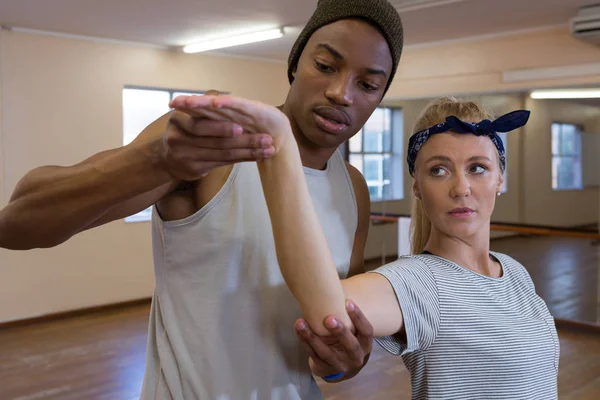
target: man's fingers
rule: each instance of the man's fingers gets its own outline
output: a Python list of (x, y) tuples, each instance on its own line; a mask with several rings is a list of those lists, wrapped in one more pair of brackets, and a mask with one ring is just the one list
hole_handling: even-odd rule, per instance
[(234, 149), (259, 149), (272, 147), (273, 143), (273, 139), (270, 135), (264, 134), (245, 134), (241, 136), (229, 138), (214, 138), (190, 137), (183, 139), (183, 143), (194, 148), (203, 149), (213, 149), (217, 150)]
[(217, 149), (195, 148), (189, 146), (179, 149), (175, 152), (170, 153), (176, 159), (172, 160), (183, 165), (188, 165), (193, 169), (202, 169), (207, 163), (218, 162), (230, 163), (248, 161), (259, 161), (271, 157), (275, 154), (275, 150), (272, 146), (270, 147), (255, 149), (249, 149), (245, 148), (239, 149)]
[[(212, 152), (216, 153), (214, 157), (216, 161), (231, 161), (240, 162), (243, 160), (260, 160), (265, 159), (271, 157), (275, 154), (275, 149), (271, 145), (271, 147), (256, 149), (226, 149), (212, 150)], [(206, 159), (205, 157), (200, 159)]]
[(319, 360), (323, 363), (337, 369), (343, 369), (343, 366), (339, 362), (338, 358), (334, 351), (329, 346), (323, 342), (321, 338), (314, 334), (306, 322), (302, 321), (296, 324), (296, 331), (302, 341), (308, 344), (316, 355), (315, 360)]
[(194, 136), (207, 137), (229, 137), (238, 136), (243, 133), (243, 129), (240, 125), (230, 121), (217, 120), (191, 116), (187, 113), (176, 110), (171, 115), (168, 122), (174, 126), (183, 133)]
[(319, 358), (308, 342), (304, 337), (302, 329), (299, 328), (299, 326), (302, 326), (303, 322), (298, 322), (297, 320), (295, 327), (295, 332), (299, 340), (302, 344), (311, 359), (316, 360), (314, 359), (319, 360)]
[(358, 359), (362, 358), (362, 352), (360, 344), (358, 340), (348, 327), (347, 327), (333, 316), (329, 316), (325, 318), (324, 323), (330, 333), (328, 340), (332, 340), (340, 343), (346, 353), (354, 359)]
[(356, 335), (358, 339), (363, 350), (367, 349), (370, 353), (372, 346), (373, 335), (374, 333), (373, 328), (371, 324), (365, 316), (360, 309), (353, 301), (348, 299), (346, 302), (346, 308), (349, 316), (357, 331)]

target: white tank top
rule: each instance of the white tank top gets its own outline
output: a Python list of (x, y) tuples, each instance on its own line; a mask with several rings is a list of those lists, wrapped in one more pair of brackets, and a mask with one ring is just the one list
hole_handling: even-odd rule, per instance
[[(206, 206), (190, 217), (176, 221), (162, 221), (155, 208), (153, 212), (153, 244), (156, 284), (151, 310), (145, 375), (142, 396), (143, 400), (209, 400), (289, 400), (322, 399), (321, 394), (308, 368), (308, 358), (293, 330), (294, 321), (301, 316), (298, 304), (285, 284), (278, 266), (269, 216), (256, 163), (236, 164), (223, 188)], [(351, 180), (341, 154), (336, 150), (325, 170), (304, 169), (310, 193), (341, 278), (347, 277), (357, 221), (357, 207)]]

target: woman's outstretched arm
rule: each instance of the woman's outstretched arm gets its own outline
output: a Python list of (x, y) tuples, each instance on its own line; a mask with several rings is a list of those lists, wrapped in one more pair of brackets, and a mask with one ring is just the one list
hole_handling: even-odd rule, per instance
[[(375, 336), (386, 336), (398, 332), (402, 326), (402, 315), (393, 288), (386, 278), (378, 274), (360, 274), (346, 280), (340, 281), (328, 244), (308, 191), (298, 147), (292, 132), (288, 118), (276, 108), (261, 103), (229, 96), (221, 96), (215, 99), (196, 99), (194, 103), (199, 113), (209, 118), (226, 118), (241, 125), (248, 131), (267, 133), (272, 136), (277, 155), (258, 163), (258, 167), (271, 221), (279, 264), (284, 280), (298, 301), (305, 319), (317, 335), (328, 335), (328, 331), (323, 325), (324, 318), (333, 314), (346, 326), (352, 326), (345, 307), (346, 297), (359, 306), (373, 327)], [(190, 103), (181, 102), (183, 106), (190, 107)]]

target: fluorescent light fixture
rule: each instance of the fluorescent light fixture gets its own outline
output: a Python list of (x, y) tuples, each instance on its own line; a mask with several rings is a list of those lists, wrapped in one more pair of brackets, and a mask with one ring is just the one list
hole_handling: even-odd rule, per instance
[(564, 90), (540, 90), (532, 91), (530, 95), (531, 99), (573, 99), (596, 98), (600, 98), (600, 89), (566, 89)]
[(433, 7), (437, 7), (452, 4), (462, 2), (466, 0), (415, 0), (409, 1), (404, 0), (400, 1), (395, 1), (391, 3), (400, 13), (420, 10)]
[(280, 38), (284, 35), (283, 28), (278, 28), (269, 30), (250, 33), (233, 36), (231, 37), (219, 38), (185, 46), (182, 50), (186, 53), (194, 53), (230, 47)]

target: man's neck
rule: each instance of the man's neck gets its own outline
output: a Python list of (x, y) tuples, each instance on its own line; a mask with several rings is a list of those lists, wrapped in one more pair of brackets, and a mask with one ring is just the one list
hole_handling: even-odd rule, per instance
[(303, 166), (313, 169), (320, 170), (325, 169), (328, 161), (337, 149), (338, 148), (327, 148), (319, 146), (309, 141), (300, 129), (290, 109), (288, 108), (287, 103), (277, 107), (279, 109), (287, 116), (290, 122), (294, 136), (296, 139)]

